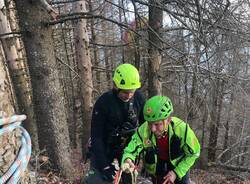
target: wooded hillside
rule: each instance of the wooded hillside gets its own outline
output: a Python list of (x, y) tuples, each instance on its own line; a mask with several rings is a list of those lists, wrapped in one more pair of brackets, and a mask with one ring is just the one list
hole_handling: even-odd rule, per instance
[[(113, 86), (112, 75), (115, 67), (122, 63), (130, 63), (136, 66), (140, 73), (142, 86), (141, 90), (147, 98), (157, 94), (167, 95), (172, 99), (174, 106), (174, 114), (186, 121), (195, 132), (200, 142), (202, 153), (195, 167), (206, 170), (211, 167), (215, 167), (237, 171), (241, 181), (247, 179), (246, 173), (250, 172), (250, 72), (250, 2), (246, 0), (166, 0), (162, 1), (158, 0), (118, 0), (114, 1), (103, 0), (0, 0), (0, 36), (1, 40), (0, 61), (0, 117), (10, 116), (14, 114), (26, 114), (28, 119), (22, 124), (31, 136), (33, 150), (30, 168), (32, 173), (50, 171), (72, 181), (83, 175), (82, 166), (86, 151), (86, 146), (90, 133), (90, 122), (93, 105), (98, 97)], [(6, 171), (17, 154), (19, 147), (17, 131), (0, 137), (0, 177)], [(23, 178), (23, 183), (32, 183), (28, 172)], [(75, 152), (79, 159), (75, 161)], [(44, 161), (42, 156), (49, 159)]]

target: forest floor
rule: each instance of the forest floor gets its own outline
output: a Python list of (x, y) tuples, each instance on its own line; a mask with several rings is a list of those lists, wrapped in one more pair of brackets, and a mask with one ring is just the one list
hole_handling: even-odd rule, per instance
[[(190, 173), (191, 183), (189, 184), (250, 184), (250, 177), (249, 173), (246, 173), (231, 171), (220, 168), (210, 167), (212, 168), (206, 169), (208, 170), (196, 169), (192, 169)], [(41, 170), (38, 171), (36, 179), (37, 180), (36, 184), (79, 184), (81, 183), (81, 179), (87, 171), (89, 167), (89, 163), (84, 164), (81, 160), (78, 154), (78, 152), (77, 152), (72, 155), (74, 159), (73, 158), (73, 163), (75, 171), (74, 173), (75, 175), (74, 180), (75, 178), (74, 182), (70, 182), (63, 179), (59, 177), (59, 175), (52, 172), (48, 172)], [(148, 178), (144, 178), (140, 176), (138, 176), (137, 180), (137, 184), (152, 184), (152, 183)]]
[[(229, 175), (230, 171), (221, 171), (217, 169), (214, 169), (207, 171), (199, 169), (193, 169), (191, 172), (191, 183), (189, 184), (250, 184), (250, 180), (238, 175), (239, 176), (230, 174)], [(46, 174), (44, 173), (37, 178), (37, 183), (40, 184), (79, 184), (81, 183), (78, 177), (74, 182), (68, 182), (57, 176), (56, 174), (50, 173)], [(137, 184), (152, 184), (152, 182), (147, 178), (138, 177)]]
[[(221, 168), (211, 168), (207, 170), (196, 169), (192, 169), (191, 172), (191, 179), (193, 182), (193, 184), (250, 184), (249, 173), (241, 173), (233, 171), (225, 170)], [(248, 176), (248, 180), (247, 178)]]

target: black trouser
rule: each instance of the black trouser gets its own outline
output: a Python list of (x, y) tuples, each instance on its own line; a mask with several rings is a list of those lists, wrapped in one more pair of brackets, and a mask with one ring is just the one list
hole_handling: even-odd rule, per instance
[[(110, 184), (113, 182), (108, 182), (103, 179), (103, 175), (102, 174), (96, 166), (95, 162), (91, 157), (90, 170), (85, 174), (85, 178), (84, 176), (82, 184)], [(127, 174), (124, 172), (123, 171), (121, 178), (121, 183), (124, 184), (130, 184), (132, 183), (132, 179), (131, 174)]]
[[(94, 168), (90, 168), (90, 169), (86, 175), (83, 179), (81, 183), (84, 184), (110, 184), (114, 182), (108, 182), (104, 180), (103, 179), (102, 174), (98, 170)], [(120, 183), (125, 184), (130, 184), (132, 183), (132, 179), (130, 174), (122, 173), (122, 175)]]
[[(152, 176), (152, 180), (153, 184), (162, 184), (164, 181), (164, 176), (166, 176), (168, 172), (174, 169), (173, 165), (168, 161), (164, 160), (158, 160), (156, 172), (156, 176)], [(177, 184), (188, 184), (189, 182), (189, 172), (180, 180), (179, 181), (176, 177), (176, 179), (174, 183)]]

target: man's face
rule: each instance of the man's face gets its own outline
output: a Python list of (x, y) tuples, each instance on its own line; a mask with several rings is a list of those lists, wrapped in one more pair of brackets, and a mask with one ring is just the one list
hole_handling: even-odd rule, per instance
[(161, 137), (166, 128), (169, 123), (168, 124), (168, 119), (164, 119), (166, 120), (162, 120), (153, 122), (149, 122), (149, 127), (152, 132), (157, 138)]
[(135, 90), (120, 90), (118, 94), (118, 96), (122, 101), (127, 102), (134, 96)]

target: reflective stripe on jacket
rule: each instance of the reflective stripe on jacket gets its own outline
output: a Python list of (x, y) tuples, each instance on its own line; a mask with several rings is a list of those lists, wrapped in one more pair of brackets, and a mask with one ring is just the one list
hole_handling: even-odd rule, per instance
[[(189, 125), (180, 119), (176, 117), (172, 117), (171, 122), (168, 126), (169, 147), (169, 151), (170, 161), (175, 168), (174, 170), (177, 175), (178, 179), (181, 179), (186, 174), (200, 154), (200, 145), (198, 140), (193, 131), (189, 126)], [(157, 159), (157, 151), (154, 152), (154, 163), (149, 163), (145, 162), (145, 155), (149, 149), (154, 148), (156, 150), (156, 138), (151, 131), (148, 126), (148, 122), (144, 122), (138, 129), (137, 132), (133, 135), (132, 139), (126, 148), (125, 148), (122, 160), (122, 164), (128, 158), (134, 161), (139, 154), (143, 151), (144, 159), (144, 165), (146, 170), (151, 174), (155, 175), (156, 171)]]

